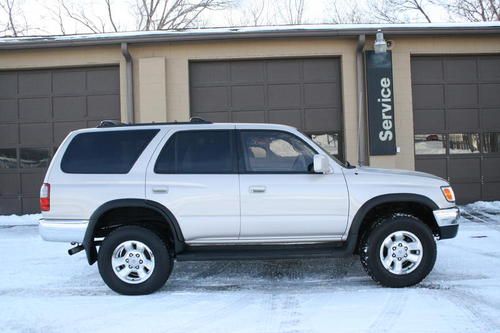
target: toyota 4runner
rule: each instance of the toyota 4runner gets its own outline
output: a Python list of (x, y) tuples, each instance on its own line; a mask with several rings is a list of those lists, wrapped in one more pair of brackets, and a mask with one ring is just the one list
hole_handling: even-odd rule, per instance
[(436, 257), (436, 240), (455, 237), (458, 230), (457, 220), (459, 213), (452, 188), (445, 180), (425, 173), (352, 166), (339, 162), (308, 137), (292, 127), (269, 124), (249, 124), (211, 123), (199, 119), (184, 123), (128, 125), (105, 121), (98, 128), (77, 130), (69, 134), (54, 155), (41, 189), (40, 203), (43, 214), (39, 227), (42, 238), (49, 241), (70, 242), (74, 247), (67, 251), (72, 254), (85, 250), (89, 264), (97, 263), (102, 279), (112, 289), (121, 294), (148, 294), (161, 288), (169, 277), (175, 261), (335, 257), (359, 254), (363, 267), (376, 282), (389, 287), (404, 287), (419, 283), (432, 270)]

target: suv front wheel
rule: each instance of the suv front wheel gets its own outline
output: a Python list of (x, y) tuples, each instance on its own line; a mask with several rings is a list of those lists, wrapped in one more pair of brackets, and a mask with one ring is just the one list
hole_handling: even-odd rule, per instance
[(113, 290), (121, 294), (130, 295), (142, 295), (151, 293), (157, 290), (163, 286), (167, 280), (172, 270), (173, 264), (173, 260), (169, 253), (166, 245), (160, 237), (152, 231), (148, 229), (136, 226), (125, 226), (117, 229), (105, 238), (99, 250), (98, 257), (98, 266), (100, 274), (106, 284)]
[(390, 217), (384, 218), (376, 222), (367, 235), (361, 242), (360, 257), (362, 265), (373, 280), (387, 287), (403, 287), (415, 285), (421, 281), (429, 274), (433, 267), (436, 259), (436, 243), (431, 229), (419, 219), (413, 216), (401, 214), (396, 214)]

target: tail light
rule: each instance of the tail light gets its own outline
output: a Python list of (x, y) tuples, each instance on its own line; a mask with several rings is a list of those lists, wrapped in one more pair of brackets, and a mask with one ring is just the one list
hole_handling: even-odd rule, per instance
[(40, 191), (40, 207), (41, 211), (50, 211), (50, 184), (46, 183), (44, 183), (41, 188)]

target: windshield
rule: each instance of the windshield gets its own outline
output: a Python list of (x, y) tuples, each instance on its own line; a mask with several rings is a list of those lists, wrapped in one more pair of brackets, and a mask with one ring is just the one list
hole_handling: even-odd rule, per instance
[(343, 162), (338, 159), (338, 158), (331, 154), (323, 147), (318, 143), (316, 142), (306, 134), (300, 131), (300, 133), (307, 137), (309, 137), (316, 145), (318, 147), (325, 153), (329, 156), (340, 165), (346, 168), (352, 168), (352, 166), (347, 162)]

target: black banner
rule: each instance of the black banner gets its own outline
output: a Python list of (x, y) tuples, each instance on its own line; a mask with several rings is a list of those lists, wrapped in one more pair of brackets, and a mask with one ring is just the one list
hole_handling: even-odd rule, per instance
[(370, 155), (396, 155), (396, 149), (394, 111), (394, 104), (393, 99), (394, 93), (392, 69), (392, 55), (390, 50), (384, 53), (376, 53), (373, 51), (365, 51), (366, 67), (367, 95)]

